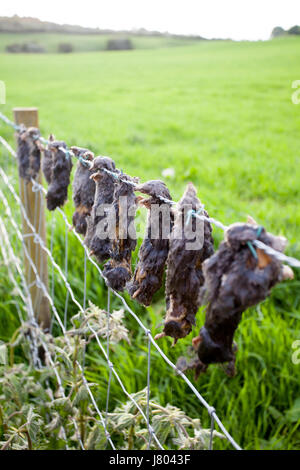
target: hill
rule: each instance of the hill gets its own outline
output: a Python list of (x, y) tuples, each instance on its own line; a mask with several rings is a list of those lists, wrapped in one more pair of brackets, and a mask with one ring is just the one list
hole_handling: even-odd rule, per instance
[(136, 36), (145, 36), (168, 37), (198, 40), (204, 39), (203, 37), (196, 35), (179, 35), (156, 31), (150, 31), (143, 28), (127, 31), (129, 30), (123, 30), (117, 31), (108, 29), (92, 28), (75, 25), (64, 24), (62, 25), (46, 21), (31, 17), (19, 17), (17, 14), (12, 17), (0, 17), (0, 33), (55, 33), (74, 34), (95, 35), (120, 34), (124, 35), (128, 34)]

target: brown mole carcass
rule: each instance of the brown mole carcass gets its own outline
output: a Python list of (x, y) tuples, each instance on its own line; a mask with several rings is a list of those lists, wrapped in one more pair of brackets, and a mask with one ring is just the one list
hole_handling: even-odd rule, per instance
[(166, 336), (174, 337), (174, 345), (179, 338), (183, 338), (190, 333), (195, 322), (196, 314), (200, 305), (199, 293), (204, 282), (204, 278), (202, 270), (202, 263), (213, 254), (214, 250), (213, 246), (212, 229), (211, 225), (209, 221), (193, 217), (191, 211), (199, 212), (208, 218), (208, 214), (204, 209), (196, 193), (196, 189), (192, 183), (189, 183), (181, 199), (174, 210), (175, 216), (174, 225), (170, 236), (169, 251), (167, 262), (166, 291), (166, 304), (167, 310), (164, 325), (163, 333), (157, 335), (156, 339)]
[(123, 291), (126, 284), (131, 278), (132, 273), (131, 268), (131, 256), (136, 246), (136, 234), (134, 225), (134, 221), (137, 205), (137, 199), (134, 193), (134, 185), (139, 181), (135, 178), (131, 178), (123, 173), (121, 179), (117, 180), (115, 184), (114, 198), (111, 210), (109, 214), (112, 223), (113, 235), (111, 239), (111, 258), (104, 266), (103, 274), (106, 276), (109, 287), (115, 290)]
[(259, 227), (251, 217), (248, 223), (237, 223), (230, 226), (225, 233), (225, 240), (221, 243), (217, 252), (204, 263), (204, 269), (205, 283), (203, 291), (204, 299), (207, 304), (205, 324), (201, 329), (198, 337), (193, 340), (193, 345), (197, 349), (198, 359), (195, 365), (197, 375), (208, 367), (212, 363), (228, 363), (226, 373), (230, 376), (235, 375), (235, 355), (236, 347), (233, 341), (234, 334), (242, 317), (242, 313), (249, 307), (253, 306), (264, 300), (269, 295), (272, 288), (280, 281), (293, 278), (293, 272), (289, 267), (284, 265), (274, 257), (269, 256), (263, 251), (249, 244), (257, 239), (279, 252), (283, 252), (287, 241), (282, 237), (277, 237), (265, 231), (264, 227)]
[[(42, 170), (47, 183), (49, 185), (51, 184), (52, 174), (52, 164), (53, 166), (52, 151), (48, 148), (44, 148), (43, 152), (42, 165)], [(54, 136), (51, 134), (48, 139), (48, 142), (54, 142), (55, 140)]]
[(73, 225), (77, 233), (84, 235), (86, 234), (87, 226), (86, 218), (91, 212), (93, 206), (95, 194), (95, 181), (90, 177), (91, 175), (90, 167), (94, 158), (94, 154), (87, 149), (72, 146), (71, 149), (75, 155), (79, 159), (76, 168), (74, 176), (72, 190), (73, 188), (73, 201), (76, 209), (72, 218)]
[(53, 211), (58, 207), (62, 207), (67, 200), (68, 192), (68, 187), (70, 183), (70, 176), (72, 168), (72, 162), (71, 157), (68, 153), (66, 144), (62, 141), (57, 141), (50, 138), (47, 148), (44, 152), (43, 171), (46, 179), (49, 185), (48, 190), (46, 195), (47, 207), (49, 211)]
[(28, 183), (32, 179), (36, 179), (40, 169), (41, 155), (40, 146), (39, 141), (40, 133), (38, 129), (34, 127), (29, 127), (28, 129), (22, 128), (18, 136), (18, 147), (17, 154), (19, 170), (19, 176), (23, 179)]
[(149, 198), (139, 198), (139, 204), (144, 205), (148, 210), (146, 234), (138, 254), (138, 263), (136, 267), (133, 279), (128, 285), (128, 290), (132, 298), (145, 306), (149, 306), (152, 300), (154, 294), (158, 291), (162, 284), (165, 264), (168, 255), (169, 243), (169, 236), (173, 222), (173, 215), (170, 210), (170, 204), (171, 196), (164, 182), (157, 180), (152, 180), (140, 185), (137, 185), (135, 190), (150, 196)]
[(111, 158), (103, 156), (99, 156), (94, 159), (90, 168), (90, 178), (94, 180), (96, 186), (93, 206), (90, 215), (86, 215), (87, 227), (84, 243), (90, 250), (90, 254), (95, 256), (98, 262), (102, 263), (110, 258), (111, 241), (110, 240), (108, 230), (108, 219), (107, 215), (110, 209), (113, 201), (114, 191), (114, 178), (112, 174), (105, 171), (117, 173), (115, 166), (115, 164)]

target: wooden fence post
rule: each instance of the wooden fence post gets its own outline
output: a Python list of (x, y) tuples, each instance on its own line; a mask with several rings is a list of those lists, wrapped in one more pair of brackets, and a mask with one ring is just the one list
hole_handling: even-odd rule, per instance
[[(33, 186), (31, 182), (27, 182), (19, 176), (20, 198), (26, 210), (29, 220), (46, 245), (46, 226), (44, 196), (40, 193), (31, 191)], [(29, 286), (34, 313), (39, 325), (45, 330), (49, 330), (51, 321), (49, 300), (45, 296), (40, 288), (36, 286), (34, 282), (36, 277), (25, 254), (24, 256), (25, 276), (28, 287)], [(48, 266), (47, 253), (41, 248), (40, 244), (34, 242), (34, 236), (25, 236), (33, 233), (22, 214), (22, 221), (24, 240), (27, 249), (35, 265), (41, 280), (45, 285), (48, 291)], [(16, 124), (23, 124), (27, 127), (38, 127), (38, 108), (14, 108), (14, 119)], [(38, 183), (42, 184), (42, 174), (41, 169), (36, 179)]]

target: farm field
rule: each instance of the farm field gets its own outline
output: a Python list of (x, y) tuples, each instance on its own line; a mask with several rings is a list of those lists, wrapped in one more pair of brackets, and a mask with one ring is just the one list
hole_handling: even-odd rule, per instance
[[(297, 38), (285, 38), (267, 42), (250, 42), (204, 41), (190, 46), (118, 52), (92, 52), (88, 53), (20, 55), (0, 54), (0, 80), (6, 81), (7, 105), (0, 105), (0, 111), (12, 118), (12, 107), (38, 106), (41, 132), (44, 137), (51, 133), (68, 144), (90, 148), (95, 154), (110, 155), (118, 167), (143, 181), (161, 178), (167, 182), (174, 200), (180, 199), (187, 182), (192, 181), (198, 189), (198, 195), (211, 216), (227, 224), (245, 220), (248, 213), (270, 232), (286, 236), (289, 241), (288, 254), (300, 258), (299, 228), (300, 164), (299, 130), (300, 122), (300, 107), (291, 103), (292, 82), (300, 78), (299, 52), (300, 42)], [(236, 334), (238, 344), (236, 377), (229, 379), (221, 368), (211, 365), (206, 373), (195, 384), (207, 401), (212, 405), (235, 440), (245, 449), (300, 449), (300, 366), (292, 363), (292, 344), (299, 336), (300, 306), (300, 274), (295, 269), (295, 280), (275, 287), (270, 298), (257, 307), (246, 311)], [(172, 403), (210, 427), (207, 413), (196, 401), (194, 397), (157, 354), (153, 353), (151, 384), (151, 393), (161, 405)], [(129, 391), (135, 392), (146, 386), (145, 366), (147, 346), (143, 333), (132, 319), (128, 317), (126, 324), (130, 331), (131, 345), (118, 344), (113, 353), (113, 360)], [(0, 264), (0, 339), (7, 342), (18, 325), (12, 291), (6, 280), (6, 268)], [(105, 408), (107, 372), (102, 358), (94, 345), (89, 351), (87, 373), (88, 380), (99, 384), (97, 395), (100, 405)], [(164, 315), (164, 294), (161, 290), (150, 308), (144, 309), (128, 298), (130, 304), (155, 335)], [(71, 259), (70, 282), (78, 296), (82, 296), (83, 258), (82, 249), (71, 235), (69, 241), (69, 255)], [(170, 339), (161, 339), (162, 350), (175, 362), (191, 343), (204, 319), (204, 310), (199, 310), (197, 327), (192, 334), (172, 348)], [(88, 274), (88, 300), (105, 309), (105, 290), (94, 269), (90, 268)], [(58, 216), (56, 220), (54, 254), (60, 265), (64, 264), (64, 225)], [(17, 171), (7, 152), (0, 147), (1, 163), (17, 188)], [(63, 315), (65, 292), (62, 285), (56, 284), (56, 307)], [(0, 134), (14, 146), (13, 131), (0, 121)], [(111, 402), (123, 401), (119, 385), (113, 381), (111, 391)], [(174, 177), (162, 178), (162, 170), (168, 168), (176, 170)], [(71, 218), (73, 207), (70, 193), (65, 212)], [(214, 228), (216, 248), (223, 236), (219, 229)], [(69, 316), (77, 313), (76, 307), (70, 301)], [(5, 39), (0, 36), (0, 50), (4, 49)], [(50, 236), (51, 217), (48, 213), (48, 232)], [(113, 299), (113, 307), (120, 308), (117, 299)], [(216, 445), (229, 448), (225, 441)]]

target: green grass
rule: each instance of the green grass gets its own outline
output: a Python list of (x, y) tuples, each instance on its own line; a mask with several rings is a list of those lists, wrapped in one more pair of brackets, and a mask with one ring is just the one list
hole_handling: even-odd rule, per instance
[[(285, 38), (277, 41), (255, 43), (205, 42), (182, 48), (169, 48), (124, 52), (59, 55), (0, 55), (0, 79), (7, 83), (7, 104), (0, 110), (10, 116), (13, 106), (38, 106), (42, 134), (46, 137), (49, 132), (70, 144), (89, 147), (98, 154), (110, 155), (119, 167), (133, 175), (139, 175), (143, 181), (160, 177), (163, 168), (175, 168), (175, 177), (167, 181), (174, 199), (180, 198), (187, 182), (192, 180), (197, 187), (199, 196), (211, 215), (227, 224), (245, 219), (248, 213), (271, 232), (285, 235), (289, 240), (288, 254), (300, 257), (299, 233), (300, 157), (299, 142), (300, 106), (293, 105), (291, 99), (291, 83), (300, 77), (300, 66), (296, 59), (300, 46), (299, 38)], [(197, 381), (197, 387), (209, 403), (215, 407), (224, 424), (242, 446), (248, 449), (300, 449), (299, 413), (290, 411), (299, 396), (300, 366), (291, 362), (293, 340), (300, 338), (298, 324), (300, 318), (299, 273), (296, 280), (273, 289), (272, 296), (259, 307), (246, 312), (236, 334), (239, 349), (237, 355), (237, 376), (230, 380), (219, 367), (213, 366)], [(209, 425), (209, 417), (182, 382), (154, 351), (152, 361), (151, 390), (162, 404), (172, 402)], [(123, 345), (116, 347), (112, 357), (128, 389), (133, 392), (145, 386), (146, 342), (136, 322), (128, 316), (127, 323), (132, 335), (131, 346)], [(98, 400), (105, 407), (107, 371), (95, 345), (89, 350), (89, 379), (99, 383)], [(1, 288), (0, 332), (2, 339), (7, 339), (15, 327), (13, 298), (3, 281)], [(69, 251), (71, 259), (70, 280), (78, 298), (82, 298), (83, 250), (70, 234)], [(164, 315), (163, 291), (147, 311), (127, 299), (154, 334)], [(100, 306), (105, 306), (106, 299), (105, 290), (94, 268), (89, 265), (88, 280), (88, 299)], [(62, 267), (64, 260), (64, 225), (57, 215), (55, 255)], [(191, 335), (171, 350), (168, 338), (161, 341), (162, 348), (174, 362), (191, 342)], [(62, 312), (65, 292), (56, 278), (56, 305)], [(2, 151), (1, 160), (17, 185), (16, 171)], [(125, 398), (116, 382), (112, 383), (112, 403)], [(13, 144), (12, 131), (0, 122), (0, 133)], [(215, 228), (216, 246), (223, 234)], [(198, 325), (203, 324), (204, 312), (199, 312)], [(71, 217), (72, 203), (67, 203), (66, 212)], [(6, 270), (1, 267), (1, 279), (5, 280)], [(70, 303), (70, 315), (77, 310)], [(118, 307), (120, 303), (113, 299), (113, 306)], [(52, 219), (48, 216), (49, 233)]]

